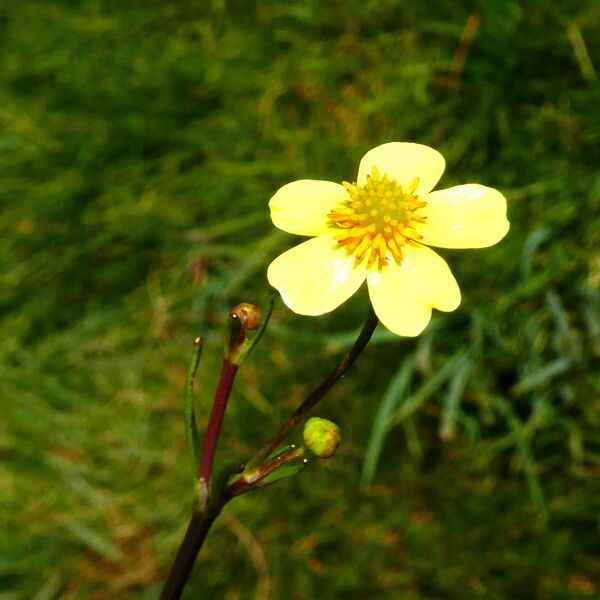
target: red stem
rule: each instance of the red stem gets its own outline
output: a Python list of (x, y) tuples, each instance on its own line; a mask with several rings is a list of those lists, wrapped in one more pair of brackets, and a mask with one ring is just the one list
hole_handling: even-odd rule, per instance
[(222, 423), (238, 366), (234, 364), (225, 358), (216, 392), (213, 406), (211, 412), (205, 435), (198, 474), (198, 478), (201, 486), (205, 486), (209, 493), (214, 458)]

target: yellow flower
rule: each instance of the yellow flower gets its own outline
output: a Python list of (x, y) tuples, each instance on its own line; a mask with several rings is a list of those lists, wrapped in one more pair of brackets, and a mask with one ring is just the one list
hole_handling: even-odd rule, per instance
[(448, 248), (479, 248), (493, 245), (503, 238), (509, 229), (506, 213), (506, 198), (497, 190), (478, 184), (467, 184), (431, 192), (445, 169), (445, 160), (439, 152), (427, 146), (413, 143), (391, 142), (372, 149), (361, 159), (356, 184), (311, 180), (298, 180), (281, 187), (270, 201), (271, 217), (275, 226), (289, 233), (315, 237), (283, 253), (272, 262), (268, 269), (268, 280), (280, 293), (285, 304), (294, 312), (305, 315), (319, 315), (333, 310), (355, 293), (366, 279), (372, 304), (380, 321), (394, 333), (405, 336), (417, 336), (430, 321), (432, 308), (447, 312), (455, 310), (460, 304), (460, 290), (446, 262), (427, 245)]

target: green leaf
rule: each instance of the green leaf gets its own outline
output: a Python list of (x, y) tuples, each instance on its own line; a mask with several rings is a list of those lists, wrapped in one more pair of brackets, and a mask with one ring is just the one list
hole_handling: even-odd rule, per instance
[(296, 463), (291, 463), (281, 467), (261, 479), (257, 487), (265, 487), (283, 479), (291, 477), (303, 471), (307, 464), (303, 462), (298, 462)]
[(370, 485), (375, 475), (387, 433), (389, 420), (401, 400), (406, 394), (416, 367), (415, 355), (411, 355), (403, 362), (396, 375), (389, 385), (375, 417), (362, 466), (361, 483), (366, 486)]
[(464, 353), (459, 351), (446, 360), (436, 372), (424, 382), (422, 386), (402, 404), (393, 416), (389, 420), (389, 427), (400, 423), (413, 414), (450, 378), (455, 371), (458, 363), (463, 359)]
[(197, 338), (195, 341), (189, 368), (184, 395), (184, 409), (187, 435), (191, 453), (192, 465), (194, 476), (199, 464), (200, 445), (199, 436), (196, 423), (195, 407), (193, 391), (193, 386), (201, 356), (203, 343), (201, 338)]
[(448, 439), (452, 437), (454, 433), (454, 425), (456, 421), (460, 404), (464, 391), (467, 382), (473, 366), (473, 360), (470, 356), (465, 355), (457, 366), (455, 373), (451, 377), (448, 391), (442, 402), (443, 410), (440, 427), (440, 436), (444, 439)]

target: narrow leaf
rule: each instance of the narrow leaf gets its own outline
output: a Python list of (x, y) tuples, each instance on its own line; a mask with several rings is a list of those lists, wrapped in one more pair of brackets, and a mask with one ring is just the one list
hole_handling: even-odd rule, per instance
[(473, 362), (470, 357), (464, 356), (451, 378), (448, 391), (442, 403), (443, 407), (443, 412), (440, 427), (440, 437), (447, 440), (452, 438), (454, 434), (454, 429), (459, 409), (460, 404), (469, 375), (473, 366)]
[(448, 359), (432, 376), (427, 379), (417, 392), (406, 399), (406, 400), (389, 420), (389, 427), (400, 423), (413, 414), (444, 384), (455, 371), (457, 365), (463, 358), (463, 352), (458, 352)]
[(195, 341), (189, 368), (184, 395), (184, 409), (187, 435), (191, 453), (193, 471), (196, 472), (199, 462), (200, 444), (196, 421), (194, 397), (193, 392), (193, 386), (197, 371), (202, 351), (203, 339), (198, 337)]
[(414, 354), (406, 359), (389, 385), (376, 413), (362, 466), (361, 483), (366, 486), (371, 484), (376, 472), (388, 429), (388, 422), (390, 417), (407, 391), (414, 373), (416, 364)]

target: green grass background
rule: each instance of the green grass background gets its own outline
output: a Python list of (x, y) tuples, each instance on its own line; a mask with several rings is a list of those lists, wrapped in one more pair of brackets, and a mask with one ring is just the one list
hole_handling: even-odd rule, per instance
[[(443, 251), (461, 285), (464, 303), (456, 313), (437, 315), (419, 339), (400, 339), (379, 330), (354, 370), (333, 391), (317, 413), (339, 423), (345, 439), (334, 460), (313, 462), (298, 478), (234, 501), (212, 531), (186, 591), (185, 598), (246, 599), (526, 599), (599, 598), (600, 409), (600, 12), (594, 0), (564, 1), (226, 0), (166, 2), (161, 0), (25, 0), (0, 3), (0, 599), (155, 598), (185, 529), (192, 493), (181, 398), (192, 341), (200, 333), (207, 341), (200, 372), (199, 422), (205, 424), (219, 366), (227, 308), (240, 301), (267, 302), (266, 266), (277, 254), (298, 241), (271, 226), (266, 203), (276, 188), (296, 178), (352, 179), (363, 152), (388, 140), (413, 140), (439, 148), (448, 162), (441, 186), (477, 181), (501, 189), (508, 197), (511, 232), (498, 246), (479, 251)], [(220, 451), (238, 461), (248, 457), (338, 359), (356, 334), (368, 306), (365, 290), (324, 318), (298, 317), (279, 303), (264, 339), (242, 371), (227, 416)], [(476, 34), (470, 47), (464, 37), (468, 22)]]

